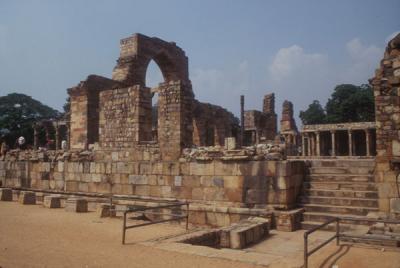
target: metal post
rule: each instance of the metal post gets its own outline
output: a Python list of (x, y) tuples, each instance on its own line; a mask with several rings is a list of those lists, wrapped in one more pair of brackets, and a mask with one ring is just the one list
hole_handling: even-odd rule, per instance
[(340, 234), (340, 218), (338, 218), (340, 217), (336, 218), (336, 245), (339, 246)]
[(187, 203), (186, 206), (187, 209), (186, 214), (186, 230), (188, 230), (189, 220), (189, 203)]
[(125, 240), (126, 226), (126, 216), (127, 212), (125, 210), (124, 214), (123, 223), (123, 227), (122, 240), (122, 244), (125, 244)]
[(304, 233), (304, 268), (308, 268), (308, 243), (307, 239), (308, 239), (307, 233)]
[(240, 146), (243, 146), (244, 142), (244, 95), (241, 95), (240, 98), (241, 114), (241, 123), (240, 136), (241, 134), (240, 141)]

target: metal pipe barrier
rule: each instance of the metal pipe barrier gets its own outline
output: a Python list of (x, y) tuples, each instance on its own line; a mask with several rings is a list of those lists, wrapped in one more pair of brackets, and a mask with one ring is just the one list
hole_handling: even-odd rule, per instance
[[(188, 230), (189, 216), (189, 203), (187, 202), (182, 202), (180, 203), (148, 207), (136, 208), (127, 208), (129, 209), (123, 211), (123, 217), (122, 240), (122, 244), (125, 244), (126, 230), (129, 229), (141, 227), (160, 223), (172, 221), (176, 221), (182, 219), (186, 219), (186, 230)], [(186, 215), (179, 215), (172, 213), (164, 213), (150, 212), (146, 214), (155, 215), (171, 216), (173, 218), (167, 219), (165, 219), (154, 221), (143, 223), (136, 224), (127, 226), (127, 214), (132, 213), (144, 212), (148, 210), (161, 209), (177, 207), (183, 207), (181, 206), (186, 206)]]
[[(376, 239), (365, 237), (358, 235), (344, 234), (340, 233), (340, 222), (343, 221), (364, 222), (373, 223), (381, 223), (396, 224), (400, 224), (400, 221), (386, 220), (382, 220), (365, 218), (356, 218), (358, 219), (347, 217), (336, 217), (329, 220), (324, 223), (313, 228), (309, 230), (304, 233), (304, 263), (303, 267), (308, 268), (308, 257), (329, 243), (336, 238), (336, 245), (339, 246), (340, 238), (354, 238), (362, 240), (376, 240)], [(311, 250), (308, 249), (308, 236), (316, 231), (321, 229), (326, 226), (336, 221), (335, 235), (331, 237), (322, 243)], [(396, 239), (384, 238), (380, 238), (381, 240), (388, 241), (397, 241)]]

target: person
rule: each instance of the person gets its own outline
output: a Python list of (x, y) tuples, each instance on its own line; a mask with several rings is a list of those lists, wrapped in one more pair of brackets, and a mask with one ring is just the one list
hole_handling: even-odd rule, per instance
[(4, 139), (3, 138), (1, 142), (0, 155), (4, 156), (6, 153), (8, 149), (7, 143), (6, 143)]
[(20, 136), (17, 140), (17, 144), (18, 148), (22, 150), (23, 149), (25, 149), (25, 138), (22, 136)]
[(67, 148), (67, 141), (66, 140), (62, 140), (61, 144), (61, 148), (62, 150), (66, 150)]

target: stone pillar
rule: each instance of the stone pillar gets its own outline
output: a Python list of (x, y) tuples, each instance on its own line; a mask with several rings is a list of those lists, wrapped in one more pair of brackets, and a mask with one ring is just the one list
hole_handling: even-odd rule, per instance
[(330, 155), (335, 156), (336, 156), (336, 150), (335, 135), (335, 131), (331, 131), (331, 146), (332, 150), (331, 148), (332, 154)]
[(68, 151), (70, 148), (70, 127), (69, 123), (67, 123), (66, 128), (66, 132), (67, 146)]
[(55, 149), (58, 150), (60, 149), (60, 134), (59, 127), (58, 123), (56, 123), (54, 124), (55, 130)]
[(302, 156), (303, 156), (307, 155), (305, 153), (305, 134), (303, 133), (301, 133), (302, 143)]
[(370, 148), (370, 133), (369, 129), (365, 129), (366, 143), (366, 155), (369, 156), (371, 155)]
[(348, 138), (349, 152), (349, 156), (352, 156), (353, 155), (353, 151), (352, 149), (353, 145), (352, 136), (352, 131), (350, 128), (348, 131)]
[(37, 150), (39, 145), (39, 138), (38, 125), (35, 123), (33, 127), (34, 132), (34, 136), (33, 145), (34, 150)]
[(308, 144), (308, 156), (311, 156), (312, 155), (311, 150), (311, 133), (307, 133), (308, 142), (307, 146)]
[(320, 133), (318, 130), (316, 133), (316, 152), (317, 156), (320, 156)]

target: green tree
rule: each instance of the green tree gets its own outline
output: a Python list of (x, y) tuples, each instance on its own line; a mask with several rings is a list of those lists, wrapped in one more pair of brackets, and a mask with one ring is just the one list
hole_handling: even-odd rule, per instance
[(335, 87), (334, 91), (331, 96), (326, 105), (326, 122), (329, 123), (354, 122), (371, 121), (375, 120), (373, 89), (368, 85), (357, 86), (349, 84), (343, 84)]
[(12, 93), (5, 96), (0, 97), (0, 136), (5, 139), (10, 146), (14, 146), (16, 139), (20, 136), (24, 136), (28, 145), (33, 143), (33, 130), (32, 126), (34, 122), (44, 119), (56, 118), (60, 116), (59, 112), (47, 106), (27, 95), (15, 93)]
[(314, 100), (309, 106), (307, 110), (304, 111), (300, 111), (300, 115), (299, 116), (301, 120), (304, 125), (309, 124), (321, 124), (325, 122), (325, 116), (326, 118), (325, 112), (318, 100)]

